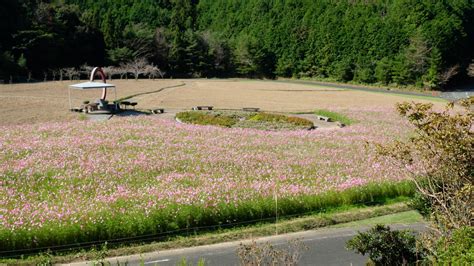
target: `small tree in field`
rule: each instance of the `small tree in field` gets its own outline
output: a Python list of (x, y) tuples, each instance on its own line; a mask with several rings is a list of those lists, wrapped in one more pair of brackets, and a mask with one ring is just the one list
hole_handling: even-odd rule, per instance
[(472, 228), (474, 219), (474, 206), (472, 201), (474, 189), (474, 138), (473, 125), (474, 115), (473, 111), (474, 97), (459, 102), (463, 110), (454, 110), (454, 103), (448, 104), (443, 112), (434, 112), (432, 104), (410, 103), (397, 104), (398, 112), (404, 117), (408, 119), (415, 128), (415, 135), (406, 141), (398, 141), (388, 145), (377, 145), (379, 154), (390, 157), (411, 172), (412, 179), (417, 188), (419, 196), (427, 208), (433, 225), (433, 231), (424, 237), (423, 245), (435, 259), (440, 248), (436, 243), (442, 237), (448, 244), (453, 233), (464, 228)]
[(104, 67), (102, 68), (108, 80), (113, 80), (113, 76), (117, 74), (121, 74), (121, 70), (122, 71), (120, 68), (112, 66), (107, 66), (109, 67)]
[(77, 75), (78, 71), (74, 68), (70, 67), (72, 68), (64, 68), (63, 71), (68, 78), (69, 80), (73, 80), (73, 78)]
[(146, 59), (144, 58), (139, 58), (122, 65), (120, 66), (125, 69), (126, 69), (134, 75), (136, 81), (137, 80), (138, 80), (139, 75), (145, 74), (146, 72), (148, 63)]
[(163, 74), (160, 69), (152, 64), (145, 66), (145, 70), (144, 72), (148, 75), (149, 79), (154, 79), (159, 76), (162, 78), (163, 78)]
[(90, 74), (92, 71), (94, 67), (90, 66), (86, 64), (82, 64), (77, 72), (77, 75), (79, 75), (79, 80), (80, 78), (80, 76), (83, 75), (87, 77), (88, 80)]

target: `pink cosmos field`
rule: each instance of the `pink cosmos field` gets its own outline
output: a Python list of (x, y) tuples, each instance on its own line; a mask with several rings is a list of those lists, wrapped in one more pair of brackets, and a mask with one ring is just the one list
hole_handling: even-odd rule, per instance
[(211, 126), (200, 126), (181, 124), (151, 116), (114, 119), (104, 122), (81, 121), (4, 127), (0, 128), (0, 230), (11, 240), (17, 232), (32, 232), (32, 238), (41, 227), (60, 228), (90, 224), (100, 224), (124, 215), (146, 217), (150, 214), (171, 207), (178, 216), (182, 207), (193, 206), (210, 210), (218, 216), (223, 206), (235, 207), (273, 197), (276, 192), (279, 198), (291, 200), (304, 196), (318, 195), (330, 191), (341, 191), (374, 183), (398, 182), (407, 178), (405, 172), (379, 159), (367, 143), (383, 143), (405, 135), (412, 130), (395, 112), (393, 107), (380, 107), (364, 110), (338, 110), (359, 122), (348, 127), (307, 131), (270, 132), (247, 129), (230, 129)]

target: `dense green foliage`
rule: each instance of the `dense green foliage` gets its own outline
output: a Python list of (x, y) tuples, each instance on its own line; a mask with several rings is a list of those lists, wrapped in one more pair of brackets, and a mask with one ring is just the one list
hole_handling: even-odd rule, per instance
[(207, 113), (196, 111), (191, 111), (187, 112), (181, 112), (176, 115), (176, 118), (185, 123), (189, 123), (201, 125), (214, 125), (226, 127), (230, 127), (237, 123), (237, 119), (229, 116), (224, 116)]
[(313, 123), (310, 121), (302, 118), (296, 117), (290, 117), (283, 115), (278, 114), (262, 113), (255, 114), (257, 115), (251, 117), (250, 120), (255, 121), (275, 122), (278, 123), (286, 123), (295, 124), (293, 125), (309, 128), (313, 126)]
[[(248, 202), (243, 202), (237, 206), (230, 204), (220, 204), (215, 208), (208, 208), (202, 205), (171, 204), (165, 208), (157, 209), (150, 213), (114, 215), (107, 213), (96, 213), (96, 217), (102, 217), (100, 222), (92, 222), (87, 224), (64, 226), (59, 226), (55, 223), (45, 223), (44, 226), (26, 230), (0, 230), (0, 251), (29, 249), (34, 248), (43, 248), (67, 245), (74, 247), (74, 243), (88, 243), (92, 241), (97, 244), (107, 241), (111, 246), (116, 239), (124, 241), (128, 239), (139, 241), (141, 236), (153, 237), (183, 233), (201, 226), (225, 227), (229, 221), (238, 222), (270, 220), (275, 217), (275, 203), (273, 197), (256, 199)], [(341, 191), (333, 191), (316, 195), (305, 195), (292, 198), (283, 198), (278, 200), (278, 216), (295, 215), (318, 211), (319, 212), (347, 205), (382, 202), (401, 196), (411, 196), (414, 190), (413, 186), (407, 182), (370, 184)]]
[(176, 116), (181, 122), (202, 125), (212, 125), (237, 128), (250, 128), (262, 130), (293, 130), (310, 129), (314, 126), (312, 122), (306, 119), (297, 117), (291, 117), (284, 115), (259, 112), (261, 113), (242, 111), (219, 110), (215, 111), (210, 111), (206, 112), (198, 111), (193, 111), (179, 112)]
[(437, 254), (437, 258), (436, 262), (440, 264), (447, 265), (470, 265), (474, 264), (474, 229), (471, 225), (470, 227), (463, 227), (454, 231), (452, 236), (450, 238), (446, 237), (443, 237), (438, 241), (436, 250)]
[(474, 262), (474, 230), (472, 226), (462, 227), (453, 231), (452, 236), (447, 237), (443, 236), (436, 241), (435, 252), (435, 258), (431, 257), (427, 251), (422, 245), (417, 245), (417, 239), (414, 234), (407, 231), (393, 231), (388, 227), (381, 225), (376, 225), (368, 231), (359, 234), (347, 242), (347, 248), (351, 249), (363, 255), (368, 254), (371, 261), (376, 265), (415, 265), (418, 261), (418, 264), (425, 265), (437, 264), (444, 265), (472, 265)]
[(6, 29), (1, 31), (0, 46), (0, 79), (12, 75), (26, 76), (31, 72), (36, 78), (43, 77), (43, 73), (66, 67), (75, 67), (85, 63), (96, 65), (104, 63), (105, 49), (102, 33), (97, 29), (85, 23), (81, 18), (81, 11), (79, 7), (74, 5), (59, 5), (49, 4), (38, 1), (27, 1), (7, 0), (0, 3), (0, 12), (7, 12), (0, 16), (0, 25)]
[(415, 235), (411, 232), (407, 231), (392, 231), (389, 226), (377, 225), (366, 232), (359, 232), (358, 235), (347, 242), (347, 248), (354, 250), (358, 253), (364, 255), (368, 254), (371, 261), (376, 265), (411, 265), (416, 263), (419, 255), (417, 251)]
[(200, 77), (218, 76), (280, 77), (315, 78), (342, 81), (389, 84), (415, 84), (427, 87), (442, 86), (455, 77), (460, 79), (466, 76), (466, 68), (473, 58), (474, 50), (469, 47), (474, 41), (474, 3), (468, 0), (430, 1), (407, 0), (337, 1), (252, 0), (240, 1), (190, 0), (70, 0), (56, 1), (6, 0), (0, 4), (0, 21), (2, 36), (0, 43), (0, 79), (14, 74), (20, 76), (31, 70), (36, 77), (44, 71), (69, 66), (78, 66), (83, 63), (117, 65), (143, 56), (171, 76)]

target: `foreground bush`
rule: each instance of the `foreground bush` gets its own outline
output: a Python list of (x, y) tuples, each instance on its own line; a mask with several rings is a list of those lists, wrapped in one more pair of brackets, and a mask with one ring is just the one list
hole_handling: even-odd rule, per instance
[[(474, 114), (473, 110), (474, 96), (461, 102), (462, 110), (455, 109), (453, 104), (448, 104), (444, 111), (438, 112), (433, 109), (431, 104), (408, 103), (398, 104), (398, 112), (408, 119), (416, 129), (416, 134), (407, 141), (399, 141), (390, 145), (378, 147), (380, 154), (390, 157), (411, 172), (411, 179), (417, 187), (417, 196), (413, 206), (421, 210), (423, 214), (428, 216), (436, 230), (426, 234), (422, 241), (432, 260), (446, 261), (445, 251), (449, 255), (453, 251), (445, 247), (441, 253), (439, 252), (440, 246), (449, 243), (458, 243), (459, 233), (472, 229), (474, 218), (474, 206), (471, 201), (474, 191), (474, 170), (473, 166), (474, 158)], [(462, 264), (469, 264), (465, 257), (456, 256)], [(468, 249), (472, 249), (472, 240), (469, 245)], [(455, 245), (454, 250), (460, 247)]]
[(441, 237), (436, 243), (435, 252), (435, 256), (429, 254), (424, 247), (418, 245), (418, 241), (413, 233), (409, 231), (391, 231), (388, 226), (377, 225), (364, 233), (360, 233), (355, 237), (347, 242), (347, 248), (355, 251), (363, 255), (368, 254), (371, 262), (377, 265), (414, 265), (418, 263), (424, 265), (422, 260), (426, 260), (426, 264), (455, 265), (472, 265), (474, 262), (474, 231), (473, 227), (464, 227), (454, 230), (452, 236), (446, 237)]
[(436, 250), (435, 248), (436, 256), (435, 261), (440, 264), (447, 265), (474, 265), (474, 227), (463, 227), (453, 231), (452, 236), (448, 237), (442, 237), (436, 244)]
[(419, 260), (419, 255), (417, 254), (416, 241), (415, 235), (409, 231), (391, 231), (389, 226), (377, 225), (366, 232), (360, 233), (355, 237), (347, 242), (347, 248), (354, 250), (358, 253), (364, 255), (368, 254), (371, 261), (376, 265), (409, 265), (414, 263)]

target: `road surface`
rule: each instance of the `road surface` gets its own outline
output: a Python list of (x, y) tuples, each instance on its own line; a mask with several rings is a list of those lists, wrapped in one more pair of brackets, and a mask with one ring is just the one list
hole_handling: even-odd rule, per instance
[[(367, 258), (345, 249), (345, 243), (360, 231), (364, 231), (368, 229), (366, 226), (359, 228), (339, 228), (315, 230), (261, 238), (257, 239), (258, 244), (268, 242), (278, 249), (286, 247), (289, 240), (298, 238), (302, 240), (309, 249), (304, 251), (298, 265), (365, 265)], [(129, 265), (177, 265), (184, 257), (190, 265), (196, 265), (200, 259), (205, 259), (205, 265), (216, 266), (239, 265), (237, 253), (237, 249), (240, 243), (250, 243), (250, 239), (245, 241), (238, 241), (195, 247), (172, 250), (161, 251), (138, 255), (127, 256), (107, 259), (112, 265), (124, 264)], [(391, 225), (391, 229), (410, 229), (416, 231), (421, 231), (425, 229), (425, 224)], [(82, 262), (80, 263), (74, 263), (69, 265), (92, 265), (92, 262)]]

